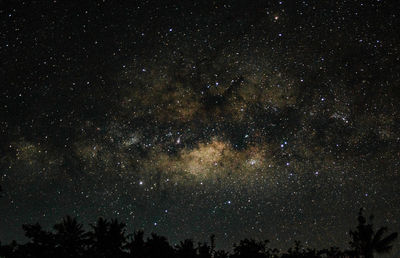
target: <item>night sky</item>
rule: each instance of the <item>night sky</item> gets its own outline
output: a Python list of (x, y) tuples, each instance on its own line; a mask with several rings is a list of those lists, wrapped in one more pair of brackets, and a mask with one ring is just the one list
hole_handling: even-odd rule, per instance
[(287, 248), (297, 239), (312, 247), (345, 246), (350, 238), (346, 232), (355, 225), (358, 210), (362, 207), (375, 215), (375, 224), (388, 226), (391, 231), (400, 231), (400, 137), (400, 13), (397, 1), (258, 1), (172, 1), (11, 1), (1, 0), (0, 5), (0, 155), (0, 181), (3, 191), (0, 201), (0, 241), (23, 240), (22, 224), (39, 222), (47, 229), (68, 213), (84, 224), (96, 221), (97, 217), (116, 218), (126, 223), (130, 231), (141, 229), (167, 236), (172, 243), (189, 237), (202, 242), (212, 233), (216, 234), (217, 248), (226, 248), (246, 237), (271, 240), (274, 246)]

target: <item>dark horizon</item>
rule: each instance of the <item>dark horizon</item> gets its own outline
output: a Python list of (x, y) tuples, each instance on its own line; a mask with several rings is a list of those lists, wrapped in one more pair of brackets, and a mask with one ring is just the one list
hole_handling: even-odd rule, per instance
[(349, 242), (347, 248), (343, 249), (336, 246), (313, 248), (305, 246), (297, 239), (292, 246), (284, 250), (273, 247), (268, 239), (261, 240), (252, 238), (245, 238), (233, 244), (231, 249), (225, 250), (217, 246), (214, 234), (210, 235), (209, 241), (198, 241), (188, 238), (175, 243), (170, 243), (166, 237), (153, 233), (146, 236), (143, 230), (137, 230), (133, 232), (127, 231), (126, 224), (114, 219), (108, 220), (100, 217), (96, 222), (89, 225), (89, 231), (76, 219), (69, 216), (64, 217), (61, 222), (54, 225), (51, 230), (45, 229), (38, 223), (22, 226), (25, 235), (29, 240), (25, 243), (19, 243), (13, 240), (9, 245), (0, 244), (0, 256), (7, 258), (32, 257), (50, 258), (55, 257), (65, 258), (70, 257), (74, 258), (83, 257), (103, 257), (126, 258), (130, 257), (145, 258), (261, 258), (358, 258), (371, 258), (382, 255), (396, 257), (392, 250), (398, 236), (397, 232), (388, 232), (388, 227), (376, 227), (373, 223), (373, 214), (367, 218), (362, 207), (358, 213), (356, 226), (348, 232), (349, 236)]
[[(388, 226), (394, 232), (400, 232), (399, 186), (400, 136), (400, 85), (400, 23), (398, 2), (385, 0), (325, 1), (262, 1), (180, 1), (172, 0), (78, 2), (74, 1), (0, 1), (0, 133), (0, 183), (3, 191), (0, 200), (0, 242), (23, 239), (22, 224), (39, 223), (45, 227), (52, 226), (68, 214), (79, 219), (84, 225), (95, 222), (98, 217), (115, 218), (127, 224), (128, 228), (154, 232), (175, 241), (191, 238), (206, 241), (211, 234), (216, 234), (217, 244), (225, 249), (244, 238), (268, 239), (286, 249), (296, 239), (309, 246), (345, 246), (348, 232), (360, 207), (376, 216), (374, 224)], [(394, 254), (400, 249), (396, 242)]]

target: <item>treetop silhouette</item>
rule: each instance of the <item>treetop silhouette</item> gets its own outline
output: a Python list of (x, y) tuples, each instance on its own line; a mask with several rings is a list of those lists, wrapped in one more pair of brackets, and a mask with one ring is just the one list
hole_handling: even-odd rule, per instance
[(373, 258), (375, 254), (389, 253), (398, 234), (392, 233), (385, 236), (388, 228), (382, 227), (375, 231), (372, 222), (373, 217), (371, 215), (369, 224), (363, 214), (364, 210), (360, 209), (357, 220), (358, 224), (355, 230), (350, 231), (350, 249), (343, 251), (336, 247), (320, 250), (303, 247), (299, 241), (295, 241), (294, 247), (290, 247), (286, 252), (281, 252), (277, 249), (268, 247), (269, 240), (244, 239), (233, 245), (233, 254), (223, 250), (215, 250), (215, 235), (210, 236), (210, 245), (206, 242), (196, 244), (192, 239), (186, 239), (171, 247), (166, 237), (153, 233), (145, 239), (145, 235), (142, 230), (136, 231), (132, 234), (127, 234), (126, 225), (115, 219), (109, 220), (100, 217), (95, 224), (90, 224), (89, 231), (85, 231), (84, 227), (74, 218), (67, 216), (59, 223), (54, 225), (52, 231), (44, 230), (40, 224), (24, 225), (22, 227), (29, 242), (21, 244), (14, 241), (7, 245), (0, 245), (0, 257), (20, 258), (24, 257), (59, 258), (85, 257), (94, 258), (124, 257), (145, 258), (266, 258), (295, 258), (299, 257), (316, 258), (328, 257), (333, 258)]
[[(363, 209), (361, 208), (358, 215), (358, 225), (355, 231), (350, 230), (350, 235), (352, 239), (350, 242), (350, 246), (353, 248), (355, 253), (363, 256), (366, 258), (373, 258), (375, 253), (381, 254), (390, 252), (392, 248), (392, 244), (398, 236), (398, 232), (392, 233), (385, 237), (382, 236), (389, 230), (385, 227), (380, 228), (375, 232), (372, 224), (367, 224), (367, 220), (363, 215)], [(369, 218), (371, 222), (373, 219), (372, 214)]]

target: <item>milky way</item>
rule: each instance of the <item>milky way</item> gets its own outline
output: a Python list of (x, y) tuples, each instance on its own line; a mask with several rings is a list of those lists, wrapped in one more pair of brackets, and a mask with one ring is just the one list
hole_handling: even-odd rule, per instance
[(0, 240), (22, 239), (22, 223), (42, 222), (45, 226), (54, 224), (67, 214), (76, 215), (81, 222), (93, 222), (99, 216), (121, 219), (131, 228), (164, 234), (173, 242), (185, 238), (205, 240), (214, 232), (220, 247), (229, 248), (233, 242), (245, 237), (269, 239), (278, 247), (288, 247), (296, 238), (311, 246), (343, 245), (347, 243), (346, 232), (354, 223), (356, 213), (361, 206), (376, 215), (376, 222), (399, 230), (399, 144), (399, 24), (397, 4), (383, 1), (207, 1), (182, 3), (178, 1), (144, 2), (121, 4), (103, 1), (96, 4), (16, 1), (11, 5), (1, 2), (0, 57), (2, 61), (1, 121), (1, 183), (4, 193), (1, 199)]

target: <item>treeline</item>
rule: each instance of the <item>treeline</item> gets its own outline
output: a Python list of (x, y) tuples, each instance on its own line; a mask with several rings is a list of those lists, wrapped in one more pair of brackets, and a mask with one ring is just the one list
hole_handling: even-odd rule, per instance
[(283, 258), (306, 257), (310, 258), (325, 257), (342, 257), (373, 258), (375, 254), (388, 253), (392, 250), (392, 243), (397, 239), (397, 232), (384, 236), (388, 228), (383, 227), (375, 231), (372, 224), (367, 222), (360, 209), (357, 228), (349, 232), (351, 237), (348, 250), (341, 250), (336, 247), (320, 250), (303, 248), (300, 242), (296, 241), (295, 246), (283, 252), (268, 246), (269, 242), (250, 239), (245, 239), (234, 245), (232, 253), (222, 250), (216, 250), (214, 236), (210, 236), (210, 242), (196, 243), (192, 239), (187, 239), (172, 247), (165, 237), (153, 233), (150, 237), (145, 239), (143, 231), (137, 231), (132, 234), (127, 233), (125, 224), (117, 221), (100, 218), (95, 224), (90, 225), (90, 231), (85, 231), (82, 224), (78, 223), (76, 219), (69, 216), (65, 217), (61, 223), (54, 225), (52, 232), (45, 230), (38, 224), (23, 225), (25, 236), (30, 240), (22, 245), (14, 241), (7, 245), (0, 245), (0, 257), (39, 257), (43, 258), (86, 257), (96, 257), (109, 258), (113, 257), (162, 258), (238, 258), (242, 257), (251, 258), (266, 258), (276, 257)]

